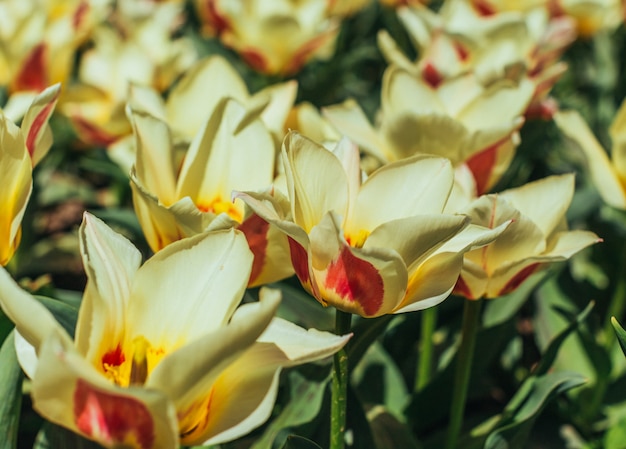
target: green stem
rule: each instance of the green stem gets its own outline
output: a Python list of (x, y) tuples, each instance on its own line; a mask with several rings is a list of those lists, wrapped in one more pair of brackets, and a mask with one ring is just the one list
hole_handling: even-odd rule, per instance
[(415, 380), (414, 391), (417, 392), (421, 390), (430, 382), (433, 369), (433, 353), (434, 348), (433, 335), (436, 329), (437, 315), (437, 307), (431, 307), (422, 311), (421, 335), (419, 355), (416, 379)]
[(477, 300), (464, 300), (464, 304), (461, 340), (456, 363), (454, 384), (450, 415), (450, 420), (445, 448), (448, 449), (455, 449), (462, 427), (472, 364), (476, 339), (480, 316), (480, 312), (483, 299)]
[[(330, 449), (343, 449), (345, 444), (344, 436), (346, 427), (346, 418), (347, 390), (349, 377), (348, 368), (348, 357), (344, 347), (334, 355), (331, 394), (331, 418), (330, 441)], [(336, 309), (335, 333), (338, 335), (344, 335), (350, 331), (352, 314)]]

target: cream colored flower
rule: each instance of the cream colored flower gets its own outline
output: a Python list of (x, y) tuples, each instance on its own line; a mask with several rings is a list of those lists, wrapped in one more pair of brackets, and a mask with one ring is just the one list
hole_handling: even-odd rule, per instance
[(472, 74), (446, 80), (435, 86), (399, 67), (391, 66), (384, 73), (381, 97), (381, 107), (376, 128), (372, 127), (365, 115), (353, 100), (349, 100), (340, 105), (324, 108), (324, 114), (337, 129), (358, 144), (363, 151), (375, 156), (383, 163), (400, 160), (416, 154), (435, 154), (450, 159), (455, 166), (466, 164), (474, 175), (478, 194), (488, 191), (501, 177), (511, 160), (519, 140), (517, 131), (523, 123), (522, 115), (532, 95), (533, 87), (527, 80), (517, 84), (509, 80), (502, 80), (485, 89)]
[(601, 241), (593, 232), (580, 230), (568, 231), (565, 214), (571, 202), (574, 191), (574, 175), (569, 175), (553, 176), (496, 194), (483, 196), (474, 201), (464, 212), (470, 217), (473, 224), (489, 227), (496, 227), (506, 222), (511, 222), (507, 229), (493, 242), (484, 247), (465, 254), (462, 272), (454, 292), (470, 299), (487, 298), (495, 298), (509, 293), (514, 290), (529, 276), (555, 262), (566, 260), (584, 248)]
[(334, 42), (339, 30), (338, 21), (329, 16), (329, 0), (275, 0), (270, 2), (262, 0), (196, 0), (197, 9), (208, 33), (217, 34), (224, 45), (234, 49), (254, 69), (262, 73), (286, 75), (296, 73), (311, 59), (328, 59), (334, 51)]
[(0, 270), (0, 305), (22, 336), (36, 351), (36, 358), (24, 358), (27, 345), (21, 344), (18, 352), (23, 367), (32, 380), (33, 407), (45, 418), (110, 448), (175, 449), (182, 445), (216, 444), (234, 439), (251, 431), (270, 416), (276, 396), (279, 372), (282, 368), (324, 358), (340, 349), (350, 338), (312, 330), (308, 331), (274, 316), (280, 297), (276, 291), (263, 290), (260, 302), (239, 306), (246, 286), (253, 257), (242, 234), (233, 230), (204, 234), (175, 243), (140, 266), (142, 256), (133, 245), (96, 218), (87, 214), (79, 231), (82, 255), (88, 280), (78, 316), (74, 341), (41, 303), (18, 287), (5, 270)]
[(323, 305), (331, 305), (341, 310), (367, 317), (418, 310), (436, 305), (448, 296), (459, 275), (464, 252), (493, 240), (506, 225), (490, 230), (468, 225), (467, 216), (442, 214), (453, 183), (453, 170), (448, 160), (431, 156), (416, 156), (383, 166), (362, 183), (358, 149), (346, 139), (342, 140), (332, 152), (296, 133), (289, 133), (282, 149), (290, 206), (288, 210), (271, 195), (250, 192), (237, 194), (260, 216), (280, 229), (288, 236), (293, 267), (303, 286)]

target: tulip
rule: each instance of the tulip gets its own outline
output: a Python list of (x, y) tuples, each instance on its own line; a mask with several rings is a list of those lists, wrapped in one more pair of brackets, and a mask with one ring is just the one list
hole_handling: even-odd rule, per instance
[(554, 15), (565, 15), (571, 17), (576, 21), (579, 34), (585, 37), (590, 37), (602, 30), (613, 30), (619, 26), (624, 20), (625, 9), (622, 0), (557, 0), (551, 5)]
[(224, 45), (235, 50), (256, 71), (271, 75), (289, 75), (297, 72), (313, 58), (328, 59), (334, 51), (334, 43), (339, 31), (338, 20), (329, 17), (329, 0), (309, 0), (303, 1), (277, 0), (270, 3), (262, 0), (245, 1), (239, 0), (196, 0), (197, 10), (208, 34), (217, 34)]
[(571, 202), (574, 191), (574, 176), (570, 174), (553, 176), (496, 194), (486, 195), (477, 199), (464, 211), (471, 219), (474, 224), (495, 228), (505, 222), (511, 222), (507, 229), (493, 242), (483, 248), (466, 253), (460, 278), (454, 292), (469, 299), (488, 298), (495, 298), (514, 291), (532, 274), (541, 270), (556, 262), (566, 260), (584, 248), (601, 241), (593, 232), (580, 230), (568, 231), (565, 219), (565, 214)]
[(362, 184), (358, 148), (346, 139), (342, 140), (332, 152), (292, 131), (285, 139), (282, 152), (289, 199), (290, 211), (270, 195), (250, 192), (234, 194), (244, 200), (259, 216), (278, 227), (288, 236), (293, 267), (302, 285), (323, 305), (331, 305), (342, 311), (372, 317), (423, 309), (441, 302), (448, 296), (458, 277), (464, 252), (492, 240), (505, 226), (492, 230), (468, 226), (468, 220), (466, 216), (441, 214), (453, 184), (453, 170), (447, 159), (430, 156), (416, 156), (386, 166), (376, 171)]
[(2, 243), (0, 247), (0, 265), (4, 266), (10, 261), (20, 242), (21, 236), (21, 223), (32, 189), (32, 171), (34, 166), (46, 155), (52, 144), (52, 136), (48, 125), (48, 121), (53, 111), (60, 92), (60, 86), (56, 85), (46, 89), (37, 96), (22, 121), (21, 128), (16, 125), (7, 117), (0, 112), (0, 172), (2, 173), (3, 185), (0, 191), (0, 203), (2, 207), (0, 226), (0, 236)]
[(0, 271), (0, 305), (19, 331), (18, 354), (24, 370), (32, 378), (33, 407), (45, 418), (109, 448), (123, 447), (172, 449), (184, 445), (216, 444), (234, 439), (251, 431), (270, 416), (277, 392), (278, 376), (281, 368), (324, 358), (341, 348), (349, 337), (312, 330), (308, 331), (274, 316), (280, 297), (275, 291), (262, 290), (260, 302), (238, 306), (244, 292), (253, 259), (242, 234), (233, 230), (202, 234), (173, 244), (141, 265), (141, 254), (131, 243), (87, 213), (79, 231), (81, 253), (88, 280), (78, 316), (74, 341), (48, 311), (34, 297), (20, 289), (4, 270)]
[(517, 131), (523, 123), (521, 115), (530, 101), (533, 89), (529, 81), (516, 84), (504, 79), (486, 89), (470, 74), (444, 81), (436, 87), (399, 67), (391, 66), (386, 70), (383, 79), (379, 125), (376, 129), (371, 126), (366, 116), (352, 99), (341, 104), (323, 109), (325, 116), (338, 130), (359, 144), (362, 150), (376, 157), (384, 163), (395, 161), (417, 154), (434, 154), (451, 159), (455, 166), (466, 164), (474, 175), (478, 195), (488, 191), (500, 178), (510, 163), (519, 140)]
[(250, 282), (251, 286), (278, 280), (293, 274), (288, 258), (287, 242), (280, 232), (248, 212), (241, 201), (231, 202), (231, 194), (234, 189), (266, 189), (271, 187), (275, 170), (275, 149), (273, 137), (261, 120), (259, 107), (248, 111), (234, 99), (227, 99), (219, 103), (189, 147), (181, 167), (178, 163), (171, 130), (166, 123), (144, 112), (134, 111), (132, 116), (137, 144), (137, 160), (131, 175), (131, 183), (135, 209), (147, 240), (153, 250), (157, 251), (182, 238), (214, 229), (237, 227), (245, 233), (255, 254), (255, 263)]
[(610, 134), (613, 144), (610, 160), (606, 152), (597, 140), (580, 114), (575, 111), (561, 111), (555, 115), (555, 122), (564, 134), (578, 144), (585, 154), (589, 168), (591, 177), (602, 198), (607, 204), (619, 209), (626, 210), (626, 100), (620, 107), (616, 116), (610, 128)]
[(61, 111), (70, 118), (80, 138), (85, 142), (92, 145), (108, 146), (131, 133), (132, 129), (125, 114), (125, 109), (130, 83), (153, 87), (158, 92), (165, 91), (196, 60), (196, 53), (190, 40), (186, 38), (173, 38), (172, 33), (181, 22), (183, 6), (170, 3), (153, 5), (148, 16), (139, 16), (123, 7), (123, 2), (112, 14), (114, 26), (102, 25), (93, 31), (94, 45), (82, 56), (78, 70), (78, 83), (70, 86), (60, 105)]

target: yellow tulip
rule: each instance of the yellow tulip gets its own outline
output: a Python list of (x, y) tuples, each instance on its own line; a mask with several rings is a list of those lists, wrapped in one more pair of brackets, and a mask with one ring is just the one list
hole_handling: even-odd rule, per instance
[(45, 418), (110, 448), (173, 449), (183, 445), (218, 444), (244, 435), (264, 422), (271, 414), (277, 391), (280, 368), (324, 358), (340, 349), (350, 338), (313, 330), (309, 331), (273, 316), (281, 298), (276, 291), (262, 290), (260, 302), (238, 306), (245, 290), (253, 258), (242, 234), (233, 230), (202, 234), (173, 244), (141, 265), (141, 255), (133, 245), (96, 218), (87, 214), (79, 231), (81, 252), (88, 280), (78, 316), (74, 341), (41, 303), (20, 288), (4, 270), (0, 270), (0, 307), (16, 325), (19, 361), (32, 380), (33, 407)]
[(0, 216), (0, 265), (4, 266), (9, 262), (20, 242), (22, 220), (32, 189), (32, 169), (47, 153), (52, 144), (52, 136), (48, 125), (48, 121), (53, 111), (60, 92), (60, 86), (56, 85), (46, 89), (37, 96), (23, 118), (21, 128), (17, 126), (8, 118), (0, 112), (0, 173), (2, 173), (2, 187), (0, 191), (0, 202), (2, 209)]
[(250, 192), (237, 193), (257, 214), (283, 231), (288, 237), (294, 270), (303, 285), (320, 303), (366, 317), (374, 317), (391, 313), (401, 313), (430, 307), (444, 300), (449, 294), (459, 276), (464, 252), (493, 240), (507, 224), (497, 229), (485, 229), (468, 225), (466, 216), (441, 214), (453, 184), (453, 169), (447, 159), (430, 156), (417, 156), (387, 165), (373, 173), (362, 184), (358, 148), (346, 139), (342, 140), (332, 152), (292, 131), (286, 138), (282, 151), (290, 209), (270, 195)]
[(584, 248), (601, 241), (593, 232), (580, 230), (568, 231), (565, 219), (565, 214), (571, 202), (574, 191), (574, 175), (569, 175), (553, 176), (496, 194), (486, 195), (477, 199), (464, 211), (471, 219), (474, 224), (489, 227), (496, 227), (506, 222), (511, 222), (507, 229), (493, 242), (483, 248), (465, 253), (462, 272), (454, 292), (470, 299), (487, 298), (495, 298), (511, 292), (532, 274), (548, 266), (552, 263), (565, 260)]

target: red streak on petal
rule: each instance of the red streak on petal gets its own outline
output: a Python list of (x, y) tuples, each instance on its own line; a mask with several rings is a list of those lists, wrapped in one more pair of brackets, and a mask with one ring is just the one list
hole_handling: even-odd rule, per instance
[(14, 91), (43, 91), (47, 86), (45, 63), (47, 51), (46, 43), (40, 43), (32, 49), (30, 53), (26, 58), (20, 71), (15, 80)]
[(241, 57), (255, 70), (261, 73), (266, 73), (268, 69), (267, 61), (262, 54), (258, 51), (254, 49), (241, 50), (240, 53)]
[(476, 0), (473, 2), (475, 8), (480, 15), (485, 16), (490, 16), (496, 14), (496, 10), (495, 9), (488, 1), (482, 0)]
[(508, 281), (508, 282), (500, 292), (499, 295), (504, 295), (512, 292), (518, 288), (532, 273), (536, 271), (540, 264), (539, 263), (535, 263), (526, 267), (520, 271)]
[(476, 299), (462, 277), (459, 277), (457, 281), (453, 290), (453, 294), (457, 295), (462, 296), (468, 299)]
[(466, 162), (467, 165), (474, 177), (476, 184), (477, 195), (480, 196), (486, 192), (496, 160), (497, 152), (499, 145), (495, 144), (469, 158)]
[(215, 0), (206, 0), (205, 4), (206, 8), (207, 20), (210, 22), (214, 29), (218, 34), (227, 29), (231, 28), (231, 26), (227, 19), (222, 15), (218, 11)]
[(108, 366), (120, 366), (126, 360), (119, 343), (116, 348), (104, 354), (101, 360), (104, 368), (105, 364)]
[(108, 133), (78, 116), (72, 117), (72, 122), (82, 140), (89, 144), (107, 146), (117, 141), (119, 137)]
[(291, 259), (294, 270), (298, 278), (303, 285), (311, 285), (311, 279), (308, 264), (308, 255), (306, 250), (297, 242), (290, 237), (288, 237)]
[(253, 214), (240, 225), (238, 229), (243, 232), (247, 240), (249, 246), (254, 256), (251, 274), (248, 283), (250, 284), (256, 280), (261, 273), (265, 264), (268, 242), (268, 235), (270, 224), (257, 215)]
[(50, 116), (55, 105), (55, 97), (51, 102), (47, 104), (35, 118), (26, 138), (26, 146), (31, 157), (33, 156), (35, 149), (36, 141), (42, 128)]
[(85, 1), (82, 1), (74, 13), (72, 25), (75, 30), (78, 29), (83, 22), (89, 10), (89, 3)]
[(422, 71), (422, 75), (424, 79), (431, 87), (436, 88), (440, 85), (443, 80), (442, 76), (432, 63), (428, 62), (424, 67)]
[(353, 255), (348, 246), (344, 247), (341, 252), (338, 258), (329, 265), (325, 281), (326, 288), (331, 289), (347, 301), (351, 302), (355, 301), (359, 303), (365, 314), (369, 316), (373, 316), (379, 311), (383, 304), (384, 288), (383, 280), (376, 268), (370, 263)]
[(97, 390), (85, 381), (78, 379), (74, 396), (74, 410), (75, 422), (79, 430), (86, 435), (95, 439), (109, 446), (116, 445), (121, 445), (129, 441), (136, 441), (141, 449), (148, 449), (154, 446), (155, 442), (154, 421), (146, 405), (134, 398)]
[(455, 41), (454, 46), (455, 50), (460, 60), (464, 62), (468, 59), (469, 55), (469, 51), (460, 43)]

